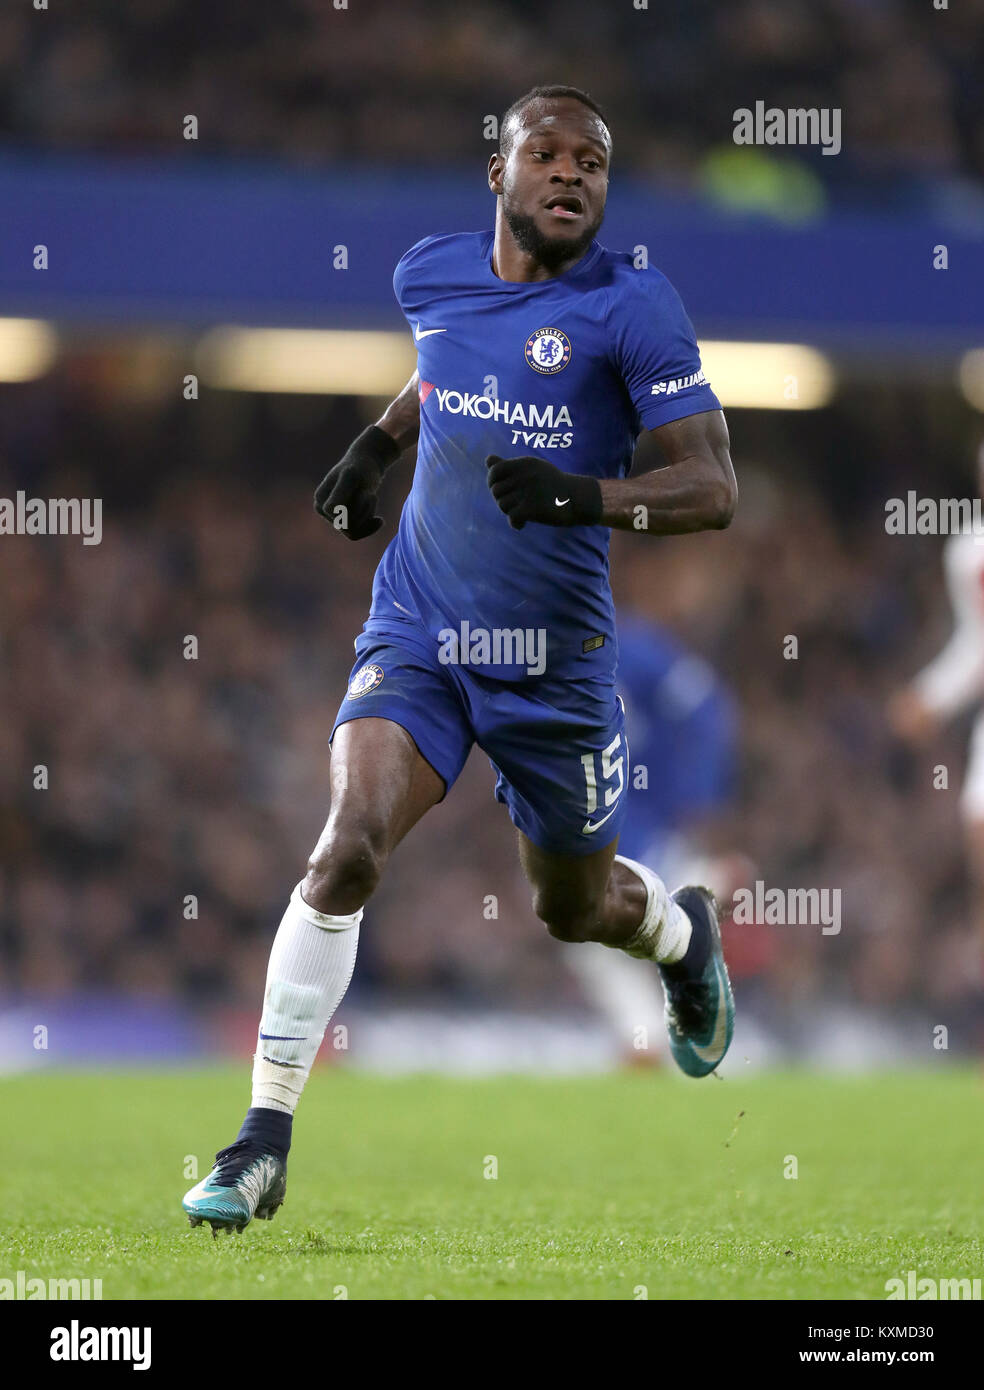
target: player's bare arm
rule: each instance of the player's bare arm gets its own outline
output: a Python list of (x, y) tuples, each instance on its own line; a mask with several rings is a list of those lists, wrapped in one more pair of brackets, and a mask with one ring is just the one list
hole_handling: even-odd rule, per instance
[[(727, 528), (733, 517), (737, 501), (737, 485), (729, 451), (730, 443), (725, 417), (721, 411), (710, 411), (676, 420), (647, 432), (648, 439), (657, 441), (669, 465), (625, 479), (601, 479), (600, 484), (602, 507), (601, 523), (615, 529), (640, 531), (656, 535), (676, 534)], [(640, 526), (640, 514), (646, 524)]]
[(398, 396), (393, 400), (384, 413), (376, 423), (377, 427), (389, 434), (394, 440), (401, 452), (405, 450), (415, 443), (419, 434), (420, 416), (419, 387), (419, 373), (415, 370), (412, 376)]

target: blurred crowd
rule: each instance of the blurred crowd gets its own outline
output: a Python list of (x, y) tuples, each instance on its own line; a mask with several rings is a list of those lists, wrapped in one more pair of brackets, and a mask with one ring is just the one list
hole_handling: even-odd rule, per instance
[[(90, 0), (82, 7), (6, 6), (0, 16), (0, 139), (16, 148), (269, 158), (315, 168), (367, 161), (402, 162), (415, 167), (488, 157), (485, 122), (533, 84), (559, 81), (587, 88), (610, 112), (619, 167), (688, 190), (717, 189), (728, 182), (733, 110), (762, 102), (779, 107), (837, 106), (843, 110), (844, 150), (838, 158), (823, 158), (817, 149), (743, 151), (733, 177), (745, 185), (797, 164), (834, 196), (875, 199), (925, 195), (927, 186), (945, 189), (955, 203), (984, 172), (984, 92), (979, 65), (984, 26), (984, 0), (962, 0), (942, 11), (925, 0), (623, 0), (471, 0), (353, 0), (342, 9), (332, 0), (285, 0), (273, 7), (255, 0), (215, 0), (204, 7), (189, 0)], [(197, 141), (183, 139), (185, 116), (198, 118)], [(785, 202), (794, 197), (797, 179), (790, 178)]]
[[(0, 390), (0, 496), (103, 496), (104, 540), (89, 548), (77, 537), (0, 536), (0, 957), (5, 993), (64, 994), (80, 988), (257, 1008), (272, 934), (328, 812), (330, 730), (368, 604), (371, 572), (397, 519), (410, 462), (387, 476), (382, 537), (352, 545), (312, 513), (311, 488), (359, 427), (371, 403), (215, 396), (177, 406), (109, 400), (83, 373)], [(959, 1003), (975, 988), (957, 804), (966, 725), (958, 724), (924, 754), (904, 751), (885, 728), (884, 701), (942, 642), (950, 625), (939, 573), (939, 540), (884, 534), (884, 498), (970, 476), (968, 434), (956, 408), (869, 392), (817, 417), (742, 415), (733, 425), (742, 502), (729, 531), (661, 540), (615, 535), (612, 555), (617, 600), (663, 624), (711, 661), (738, 697), (742, 719), (740, 790), (733, 808), (705, 829), (707, 848), (744, 852), (768, 886), (841, 888), (844, 925), (836, 937), (808, 927), (730, 927), (733, 968), (764, 1002), (846, 997), (878, 1010)], [(577, 987), (558, 967), (557, 947), (533, 916), (505, 810), (494, 802), (488, 761), (474, 752), (459, 784), (398, 850), (365, 919), (355, 991), (543, 1007), (578, 1001)], [(933, 790), (932, 767), (950, 767), (950, 791)]]

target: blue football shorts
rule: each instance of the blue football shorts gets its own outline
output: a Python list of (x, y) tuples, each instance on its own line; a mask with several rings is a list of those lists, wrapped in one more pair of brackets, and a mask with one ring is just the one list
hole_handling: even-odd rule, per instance
[(422, 755), (444, 781), (446, 794), (459, 775), (474, 743), (486, 753), (496, 775), (495, 798), (507, 806), (513, 824), (542, 850), (568, 856), (586, 856), (610, 844), (621, 832), (628, 797), (624, 794), (629, 771), (623, 704), (610, 683), (594, 680), (551, 679), (546, 675), (519, 681), (500, 681), (458, 664), (441, 663), (436, 644), (408, 624), (406, 633), (370, 619), (355, 643), (356, 661), (332, 730), (353, 719), (372, 717), (394, 721), (408, 732)]

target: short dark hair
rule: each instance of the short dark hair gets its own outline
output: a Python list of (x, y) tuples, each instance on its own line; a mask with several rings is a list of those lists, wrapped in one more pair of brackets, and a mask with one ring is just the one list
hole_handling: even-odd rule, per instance
[(510, 126), (526, 107), (538, 101), (563, 98), (568, 98), (578, 101), (598, 116), (610, 134), (607, 117), (597, 102), (586, 92), (575, 87), (564, 85), (545, 85), (535, 87), (512, 103), (503, 116), (500, 125), (500, 152), (505, 158), (509, 154), (513, 141)]

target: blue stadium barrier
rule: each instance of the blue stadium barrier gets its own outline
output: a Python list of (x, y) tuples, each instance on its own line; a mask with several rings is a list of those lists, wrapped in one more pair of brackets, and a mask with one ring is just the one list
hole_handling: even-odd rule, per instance
[[(495, 207), (481, 168), (438, 175), (399, 170), (338, 169), (318, 176), (242, 164), (7, 155), (0, 162), (0, 313), (132, 324), (237, 322), (335, 326), (402, 326), (390, 287), (393, 265), (406, 248), (429, 233), (490, 227)], [(984, 275), (981, 231), (971, 225), (946, 227), (928, 218), (835, 214), (796, 230), (754, 215), (728, 215), (695, 200), (672, 198), (645, 185), (614, 180), (602, 240), (613, 249), (647, 248), (648, 257), (678, 286), (700, 335), (805, 340), (822, 345), (955, 351), (984, 343)], [(948, 247), (949, 270), (933, 269), (933, 247), (941, 243)], [(49, 269), (33, 268), (33, 247), (48, 247)], [(347, 248), (348, 269), (333, 269), (333, 247)]]

